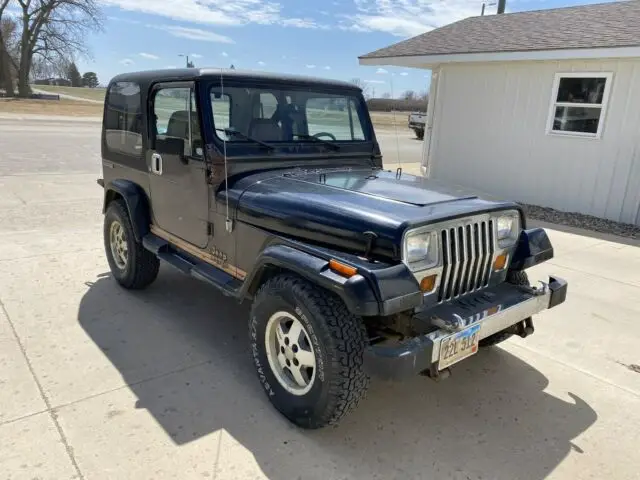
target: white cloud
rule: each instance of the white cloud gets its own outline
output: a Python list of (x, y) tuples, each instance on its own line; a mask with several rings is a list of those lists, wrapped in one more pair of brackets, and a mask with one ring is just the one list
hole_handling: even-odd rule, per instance
[(132, 59), (126, 58), (121, 60), (120, 60), (119, 64), (120, 63), (126, 66), (130, 66), (134, 64), (135, 63)]
[(260, 66), (264, 66), (267, 64), (263, 61), (259, 61), (256, 63)]
[(402, 72), (401, 71), (400, 76), (407, 76), (410, 74), (407, 72)]
[(379, 68), (376, 70), (376, 74), (386, 74), (389, 72), (385, 69), (383, 68)]
[(178, 67), (174, 65), (168, 65), (170, 66), (165, 66), (166, 69), (175, 69)]
[(383, 84), (387, 83), (387, 82), (380, 80), (365, 80), (365, 83), (376, 84)]
[(331, 70), (331, 67), (329, 66), (324, 66), (324, 70)]
[(195, 59), (201, 58), (204, 56), (200, 55), (202, 54), (192, 53), (190, 56)]
[(229, 37), (205, 30), (201, 29), (176, 26), (160, 26), (159, 29), (166, 31), (173, 36), (192, 40), (212, 42), (223, 43), (234, 43), (234, 41)]
[(139, 56), (146, 59), (154, 60), (158, 60), (160, 57), (157, 56), (152, 54), (141, 52), (143, 53), (139, 53)]
[(343, 23), (342, 28), (361, 31), (380, 31), (402, 37), (406, 37), (418, 35), (447, 24), (472, 16), (479, 15), (479, 3), (474, 0), (354, 0), (358, 13), (348, 17), (349, 22)]
[(231, 2), (218, 0), (137, 0), (99, 0), (102, 5), (113, 7), (117, 7), (123, 10), (145, 13), (193, 23), (218, 25), (223, 26), (234, 26), (251, 24), (274, 25), (281, 25), (302, 28), (314, 28), (318, 27), (313, 19), (289, 17), (284, 15), (283, 8), (280, 2), (272, 0), (235, 0)]
[(220, 53), (222, 54), (221, 55), (224, 57), (228, 57), (228, 53), (224, 51)]
[(316, 65), (312, 64), (308, 64), (307, 63), (306, 68), (311, 69), (315, 69), (316, 67)]

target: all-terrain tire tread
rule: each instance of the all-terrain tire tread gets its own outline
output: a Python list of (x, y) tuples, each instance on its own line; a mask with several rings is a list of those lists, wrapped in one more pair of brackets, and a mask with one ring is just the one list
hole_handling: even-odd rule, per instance
[(352, 314), (337, 295), (329, 291), (322, 289), (295, 275), (283, 274), (272, 278), (263, 284), (256, 295), (256, 302), (264, 295), (268, 295), (275, 290), (292, 290), (296, 295), (305, 299), (305, 305), (317, 319), (325, 322), (334, 345), (324, 347), (329, 352), (334, 352), (332, 370), (338, 373), (329, 384), (329, 404), (323, 416), (315, 421), (311, 428), (319, 428), (326, 425), (335, 425), (345, 416), (353, 410), (366, 395), (370, 380), (364, 371), (363, 353), (366, 345), (367, 333), (362, 319)]

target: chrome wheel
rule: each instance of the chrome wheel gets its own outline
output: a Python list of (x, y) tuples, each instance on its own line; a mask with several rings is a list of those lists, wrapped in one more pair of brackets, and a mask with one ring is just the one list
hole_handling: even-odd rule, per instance
[(288, 312), (280, 311), (270, 317), (266, 327), (265, 336), (265, 346), (270, 367), (279, 383), (290, 393), (298, 396), (306, 394), (312, 388), (316, 374), (316, 357), (307, 331), (298, 318)]
[(122, 270), (126, 268), (128, 257), (128, 247), (124, 229), (121, 223), (117, 221), (112, 221), (109, 232), (110, 247), (113, 259), (117, 267)]

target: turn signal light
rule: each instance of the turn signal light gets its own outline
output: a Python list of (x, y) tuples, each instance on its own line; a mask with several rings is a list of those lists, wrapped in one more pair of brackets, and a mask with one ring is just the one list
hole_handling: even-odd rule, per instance
[(434, 290), (436, 283), (437, 275), (433, 275), (427, 276), (422, 279), (420, 283), (420, 290), (424, 293), (428, 293)]
[(329, 268), (333, 271), (345, 277), (349, 278), (357, 274), (357, 268), (342, 263), (336, 260), (332, 259), (329, 262)]
[(495, 271), (499, 271), (503, 270), (506, 266), (507, 262), (507, 256), (506, 254), (502, 254), (498, 256), (497, 256), (493, 266)]

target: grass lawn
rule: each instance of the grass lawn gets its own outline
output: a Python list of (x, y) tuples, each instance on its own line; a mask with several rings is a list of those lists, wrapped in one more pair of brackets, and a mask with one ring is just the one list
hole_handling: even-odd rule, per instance
[(55, 94), (64, 94), (91, 100), (103, 101), (105, 96), (106, 88), (93, 88), (73, 87), (69, 87), (46, 85), (32, 85), (33, 89), (41, 90)]
[[(59, 101), (12, 99), (0, 99), (0, 112), (29, 114), (87, 116), (101, 117), (103, 109), (102, 104), (63, 99)], [(94, 89), (73, 87), (39, 86), (37, 88), (56, 93), (61, 93), (96, 100), (104, 100), (105, 89)], [(370, 112), (374, 126), (379, 129), (386, 129), (393, 128), (394, 122), (394, 114), (390, 112)], [(407, 112), (395, 112), (395, 123), (398, 129), (407, 128)]]
[(86, 117), (101, 117), (103, 109), (101, 104), (80, 101), (64, 100), (56, 101), (28, 99), (13, 99), (0, 99), (0, 113), (32, 114), (45, 115), (79, 116)]

